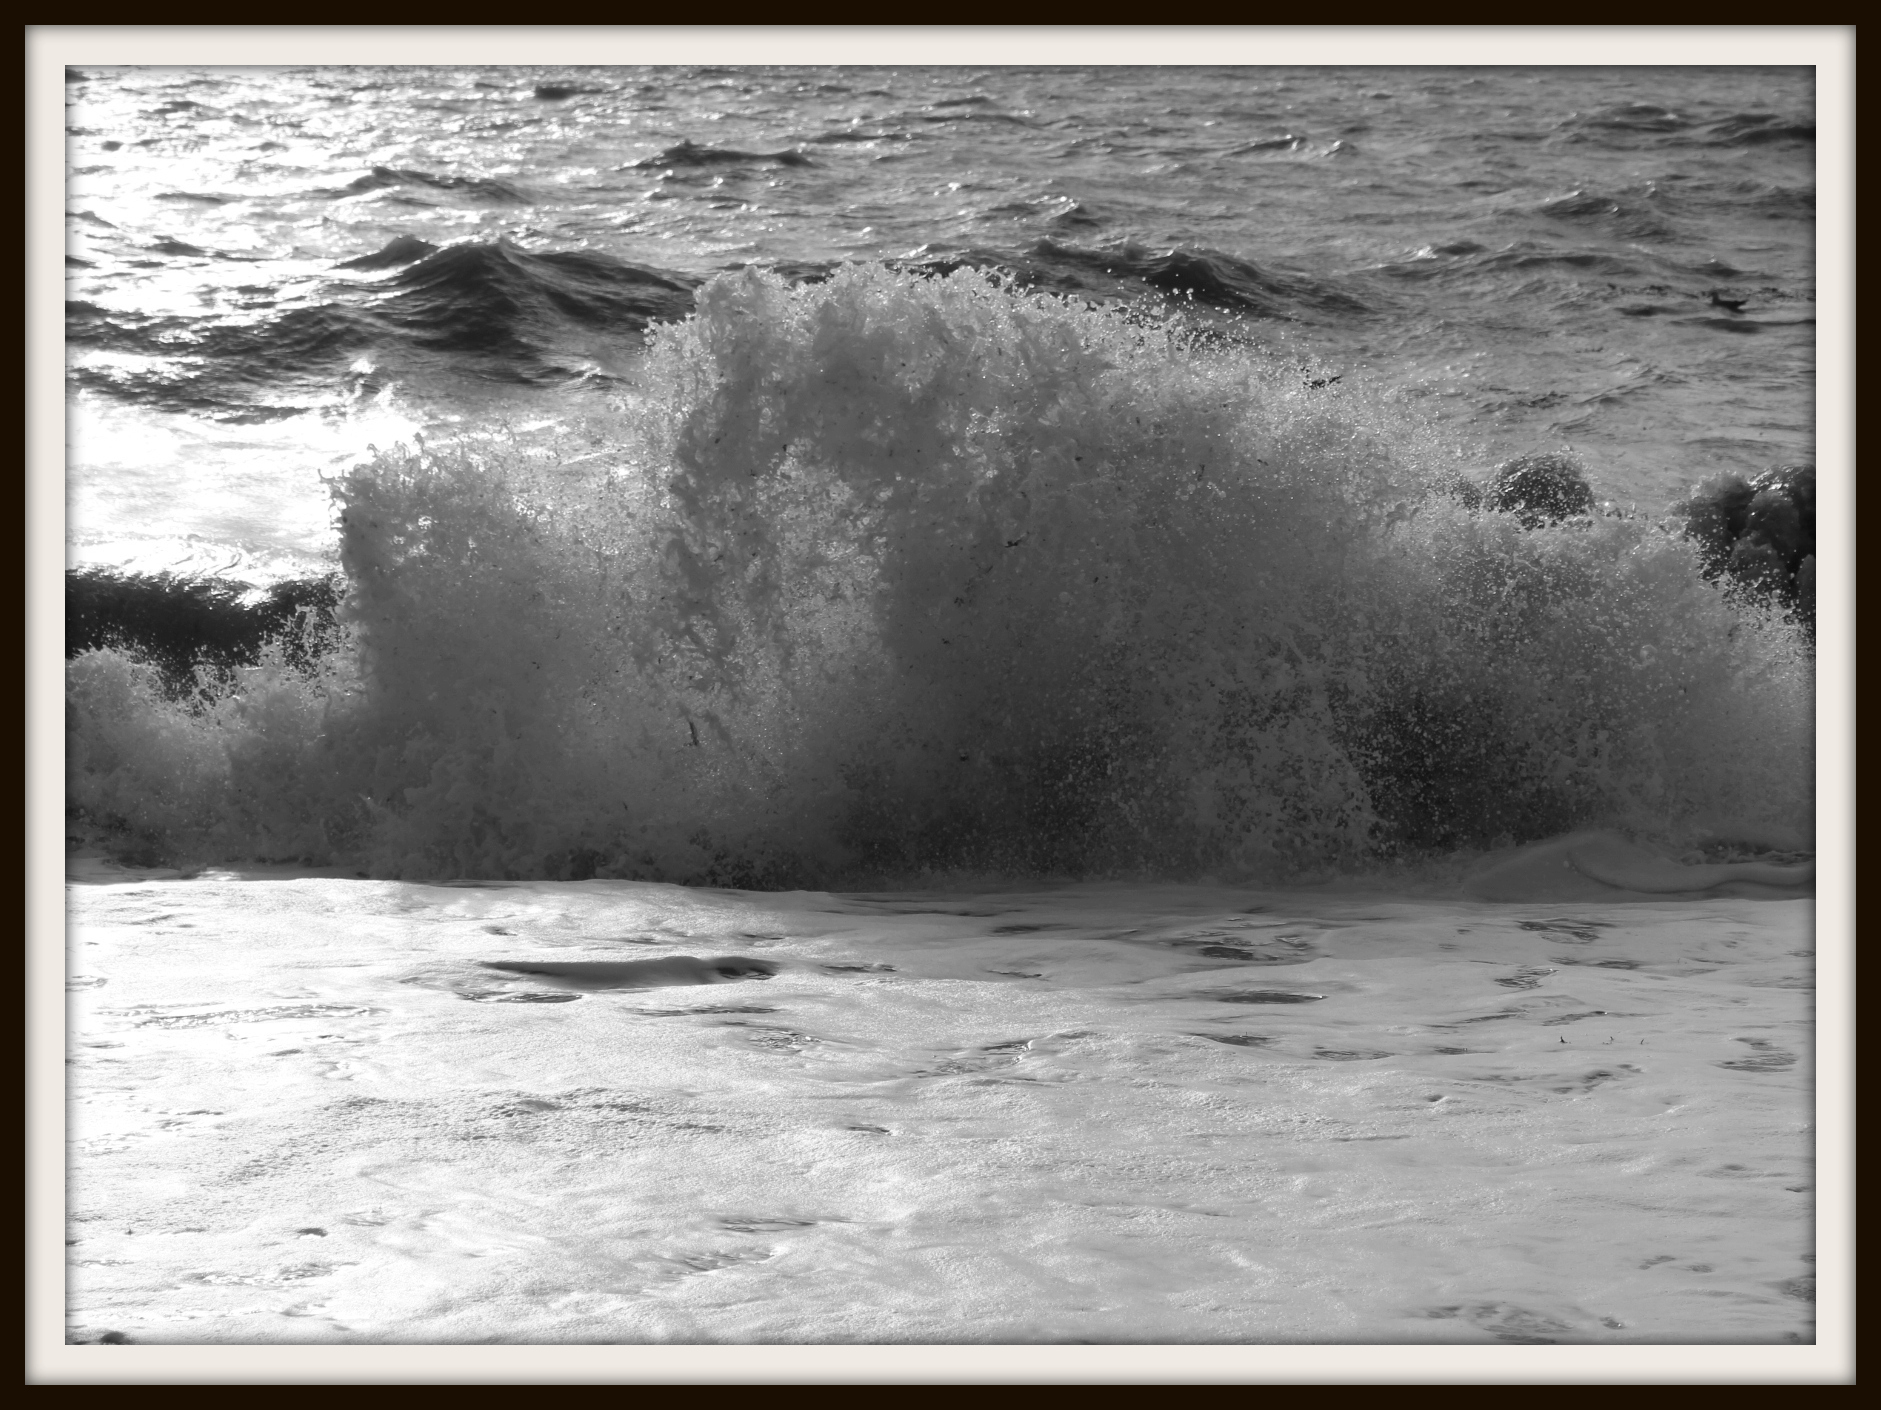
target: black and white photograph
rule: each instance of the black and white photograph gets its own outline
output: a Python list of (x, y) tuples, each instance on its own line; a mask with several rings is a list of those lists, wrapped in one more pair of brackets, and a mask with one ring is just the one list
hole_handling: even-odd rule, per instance
[(1816, 882), (1853, 827), (1841, 738), (1819, 738), (1819, 694), (1846, 669), (1853, 430), (1818, 413), (1842, 350), (1817, 341), (1820, 52), (1848, 97), (1853, 30), (1358, 30), (1309, 50), (1245, 29), (697, 31), (420, 30), (195, 31), (151, 26), (141, 55), (48, 30), (62, 67), (63, 314), (46, 334), (40, 617), (40, 833), (63, 838), (30, 933), (49, 983), (52, 1172), (34, 1228), (63, 1249), (36, 1286), (70, 1379), (134, 1378), (214, 1349), (440, 1351), (436, 1379), (477, 1379), (475, 1355), (551, 1347), (594, 1380), (790, 1380), (739, 1358), (875, 1347), (874, 1380), (1025, 1379), (975, 1355), (1058, 1356), (1036, 1379), (1383, 1379), (1626, 1380), (1683, 1347), (1690, 1378), (1821, 1379), (1818, 1222), (1819, 1098), (1844, 1082), (1817, 1032), (1818, 944), (1852, 975), (1852, 934)]

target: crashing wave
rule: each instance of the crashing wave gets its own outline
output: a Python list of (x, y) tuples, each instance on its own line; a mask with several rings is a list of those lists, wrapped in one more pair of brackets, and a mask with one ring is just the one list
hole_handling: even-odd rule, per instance
[(854, 265), (807, 286), (751, 269), (701, 287), (693, 318), (654, 329), (630, 399), (551, 443), (499, 436), (391, 450), (338, 482), (347, 640), (309, 675), (277, 653), (188, 706), (122, 652), (91, 651), (70, 663), (70, 802), (88, 817), (171, 855), (342, 860), (381, 876), (621, 876), (749, 886), (829, 885), (934, 875), (1280, 878), (1614, 825), (1665, 838), (1731, 821), (1807, 831), (1811, 807), (1811, 665), (1803, 633), (1779, 614), (1717, 587), (1691, 541), (1638, 520), (1580, 516), (1535, 525), (1462, 499), (1458, 454), (1387, 394), (1302, 386), (1293, 363), (1199, 342), (1180, 327), (1011, 288), (968, 269), (937, 278)]

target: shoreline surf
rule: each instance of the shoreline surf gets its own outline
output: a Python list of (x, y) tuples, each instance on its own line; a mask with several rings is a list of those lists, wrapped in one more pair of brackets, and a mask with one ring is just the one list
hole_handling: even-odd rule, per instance
[[(1722, 898), (1527, 903), (1123, 884), (991, 893), (741, 893), (602, 881), (449, 885), (213, 873), (170, 882), (91, 867), (71, 888), (74, 1105), (69, 1340), (139, 1344), (1102, 1342), (1529, 1344), (1797, 1343), (1810, 1341), (1810, 903)], [(767, 980), (625, 990), (486, 965), (615, 966), (697, 954), (741, 955), (773, 971)]]

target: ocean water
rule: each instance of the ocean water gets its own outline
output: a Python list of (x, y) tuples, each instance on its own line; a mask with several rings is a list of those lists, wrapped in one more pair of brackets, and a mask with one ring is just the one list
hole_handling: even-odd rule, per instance
[[(1699, 480), (1813, 459), (1813, 98), (1803, 69), (88, 68), (69, 76), (70, 563), (252, 583), (337, 573), (341, 618), (185, 691), (129, 650), (86, 651), (68, 662), (69, 1341), (194, 1344), (1322, 1343), (1799, 1345), (1813, 1340), (1813, 926), (1813, 645), (1803, 625), (1713, 577), (1667, 512)], [(1473, 495), (1500, 461), (1542, 451), (1579, 460), (1597, 512), (1535, 527)]]
[[(767, 886), (952, 876), (1299, 877), (1615, 824), (1681, 845), (1750, 836), (1803, 846), (1811, 807), (1808, 646), (1796, 627), (1708, 582), (1659, 519), (1696, 480), (1811, 459), (1813, 117), (1807, 69), (521, 69), (87, 70), (70, 79), (70, 558), (79, 564), (271, 578), (343, 570), (349, 640), (317, 681), (266, 663), (185, 710), (119, 652), (75, 661), (74, 801), (174, 858), (348, 860), (377, 875), (613, 876)], [(1539, 531), (1469, 508), (1465, 489), (1510, 455), (1565, 450), (1583, 464), (1602, 514)]]
[[(92, 862), (74, 866), (67, 1338), (91, 1344), (914, 1344), (1805, 1345), (1814, 1340), (1811, 901), (1725, 897), (1525, 904), (1356, 892), (1103, 884), (981, 892), (749, 893), (612, 881), (434, 885), (262, 871), (130, 872)], [(647, 964), (731, 955), (735, 982), (644, 988)]]
[[(1247, 318), (1264, 338), (1286, 331), (1325, 373), (1402, 388), (1433, 407), (1483, 462), (1569, 443), (1582, 452), (1598, 494), (1652, 511), (1703, 475), (1810, 458), (1814, 219), (1813, 103), (1809, 70), (1724, 68), (1216, 69), (466, 69), (94, 69), (68, 85), (74, 557), (82, 561), (267, 569), (330, 560), (333, 544), (319, 472), (368, 443), (447, 425), (558, 417), (595, 403), (629, 368), (646, 322), (683, 311), (698, 280), (749, 262), (803, 275), (842, 260), (968, 261), (1019, 268), (1046, 286), (1111, 298), (1158, 291)], [(443, 259), (346, 267), (402, 240), (449, 248)], [(1748, 303), (1738, 316), (1706, 302), (1712, 289)]]

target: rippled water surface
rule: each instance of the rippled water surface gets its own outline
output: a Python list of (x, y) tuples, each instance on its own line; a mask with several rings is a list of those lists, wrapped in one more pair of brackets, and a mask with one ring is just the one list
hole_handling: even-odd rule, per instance
[(1724, 68), (1219, 69), (460, 68), (90, 69), (69, 82), (72, 554), (83, 562), (238, 569), (249, 578), (306, 567), (333, 552), (321, 471), (423, 427), (567, 416), (630, 376), (647, 321), (682, 316), (700, 279), (751, 262), (803, 278), (853, 258), (1003, 267), (1041, 286), (1105, 300), (1168, 296), (1291, 347), (1316, 375), (1408, 387), (1434, 405), (1482, 460), (1569, 444), (1586, 458), (1597, 494), (1655, 511), (1697, 478), (1812, 455), (1814, 105), (1809, 70)]

